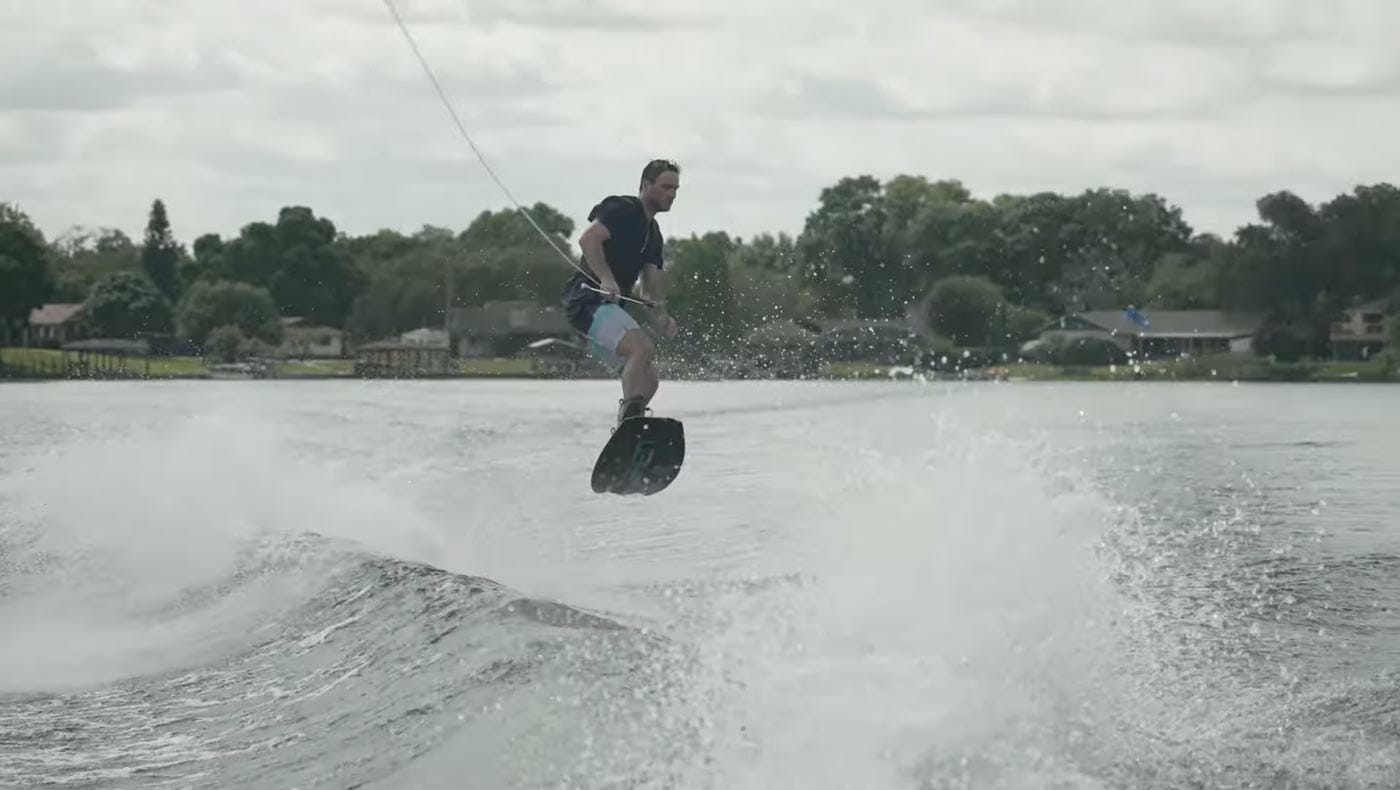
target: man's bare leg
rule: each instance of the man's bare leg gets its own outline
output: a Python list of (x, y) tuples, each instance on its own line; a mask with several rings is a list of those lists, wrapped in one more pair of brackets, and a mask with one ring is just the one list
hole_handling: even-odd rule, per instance
[[(625, 363), (620, 377), (624, 401), (639, 401), (641, 405), (631, 412), (631, 416), (639, 416), (641, 407), (645, 407), (655, 395), (659, 385), (659, 378), (654, 364), (655, 358), (655, 345), (643, 330), (633, 329), (625, 333), (617, 348), (618, 355), (624, 358)], [(623, 404), (623, 414), (628, 413), (627, 403)]]

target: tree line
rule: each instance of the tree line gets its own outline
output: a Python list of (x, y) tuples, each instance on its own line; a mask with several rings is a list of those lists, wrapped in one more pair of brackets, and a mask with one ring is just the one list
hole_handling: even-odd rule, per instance
[[(915, 316), (954, 347), (1010, 347), (1030, 338), (1058, 314), (1093, 309), (1223, 309), (1266, 316), (1255, 348), (1280, 355), (1323, 355), (1332, 319), (1345, 307), (1380, 298), (1400, 307), (1400, 190), (1388, 183), (1364, 185), (1314, 206), (1287, 190), (1264, 195), (1256, 203), (1258, 217), (1227, 238), (1193, 231), (1179, 208), (1157, 195), (1101, 187), (1070, 195), (1050, 192), (977, 198), (960, 182), (903, 174), (884, 181), (869, 175), (845, 177), (823, 189), (799, 234), (765, 233), (746, 239), (718, 231), (667, 240), (669, 306), (696, 348), (722, 350), (774, 321)], [(235, 236), (199, 235), (188, 249), (174, 239), (166, 205), (158, 198), (150, 206), (144, 238), (135, 241), (119, 230), (76, 228), (49, 240), (15, 204), (0, 204), (0, 329), (13, 339), (33, 307), (48, 302), (82, 302), (90, 332), (103, 337), (170, 337), (202, 348), (210, 341), (276, 344), (282, 339), (282, 316), (296, 316), (344, 330), (352, 341), (374, 340), (423, 326), (443, 326), (445, 310), (507, 299), (555, 306), (570, 267), (515, 210), (483, 211), (460, 230), (428, 225), (411, 234), (392, 230), (350, 236), (307, 206), (284, 206), (274, 220), (249, 222)], [(539, 202), (527, 210), (556, 246), (569, 251), (575, 222), (558, 209)]]

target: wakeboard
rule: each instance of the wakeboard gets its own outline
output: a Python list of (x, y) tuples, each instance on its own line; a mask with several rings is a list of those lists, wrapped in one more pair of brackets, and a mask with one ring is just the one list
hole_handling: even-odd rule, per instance
[(626, 495), (652, 495), (668, 487), (681, 471), (685, 453), (684, 425), (676, 419), (660, 417), (634, 417), (625, 420), (616, 428), (598, 456), (592, 472), (591, 483), (593, 492)]

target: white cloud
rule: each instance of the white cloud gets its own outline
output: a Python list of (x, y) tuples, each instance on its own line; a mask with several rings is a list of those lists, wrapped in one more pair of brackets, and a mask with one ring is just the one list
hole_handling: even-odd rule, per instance
[[(683, 166), (682, 197), (662, 224), (672, 236), (722, 228), (738, 234), (799, 229), (823, 187), (844, 175), (912, 173), (963, 180), (977, 195), (1111, 186), (1163, 194), (1199, 229), (1226, 233), (1254, 217), (1254, 199), (1287, 188), (1315, 202), (1400, 172), (1400, 151), (1390, 141), (1400, 121), (1400, 7), (1380, 0), (1173, 0), (878, 0), (661, 5), (630, 0), (396, 0), (413, 34), (487, 159), (522, 203), (547, 202), (580, 221), (601, 194), (632, 191), (641, 163), (654, 156), (676, 157)], [(188, 0), (184, 2), (53, 0), (0, 7), (0, 199), (18, 200), (50, 235), (73, 225), (109, 225), (139, 233), (152, 198), (165, 198), (178, 236), (235, 232), (246, 222), (272, 219), (283, 204), (306, 204), (351, 233), (435, 224), (461, 228), (480, 211), (509, 205), (450, 122), (382, 0)]]

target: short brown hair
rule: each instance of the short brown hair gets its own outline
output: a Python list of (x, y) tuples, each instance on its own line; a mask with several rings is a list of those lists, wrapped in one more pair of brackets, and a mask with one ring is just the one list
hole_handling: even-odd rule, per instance
[(655, 181), (660, 175), (666, 172), (676, 172), (678, 175), (680, 171), (679, 165), (672, 160), (664, 159), (654, 159), (647, 163), (642, 172), (639, 186), (644, 186)]

